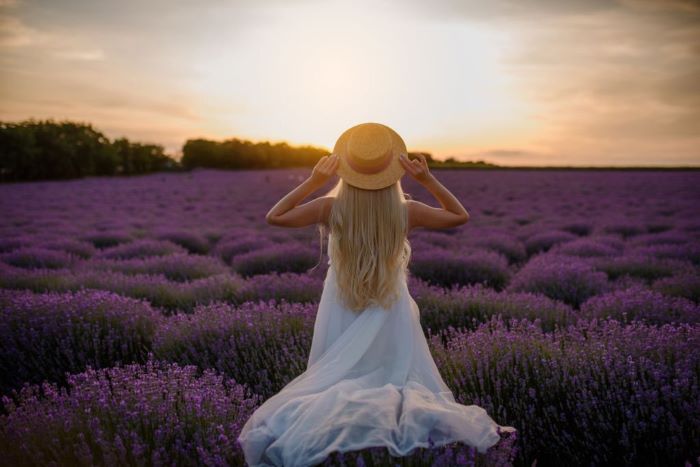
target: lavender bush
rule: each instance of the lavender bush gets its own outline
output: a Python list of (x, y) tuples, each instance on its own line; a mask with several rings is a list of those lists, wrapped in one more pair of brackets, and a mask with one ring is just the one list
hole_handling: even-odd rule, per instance
[(99, 271), (116, 271), (128, 274), (144, 274), (161, 275), (170, 280), (179, 282), (190, 281), (229, 272), (229, 268), (218, 258), (198, 255), (191, 255), (187, 253), (175, 253), (164, 256), (157, 256), (145, 258), (137, 258), (125, 260), (112, 260), (108, 259), (94, 260), (81, 264), (83, 268)]
[(73, 255), (66, 252), (37, 247), (25, 247), (8, 252), (0, 255), (0, 261), (13, 266), (30, 269), (37, 269), (41, 268), (50, 269), (58, 269), (68, 267), (79, 259)]
[(260, 401), (259, 397), (250, 394), (248, 389), (209, 370), (198, 376), (196, 367), (148, 360), (144, 365), (129, 365), (99, 370), (91, 369), (68, 377), (68, 389), (49, 384), (23, 388), (16, 402), (7, 397), (3, 398), (6, 415), (0, 416), (0, 449), (5, 465), (64, 465), (68, 466), (169, 465), (222, 466), (244, 464), (242, 452), (236, 441), (242, 427)]
[(28, 289), (36, 292), (55, 291), (68, 291), (86, 288), (110, 291), (126, 296), (149, 301), (153, 306), (163, 308), (173, 313), (179, 310), (192, 311), (197, 305), (219, 300), (237, 302), (238, 294), (245, 282), (240, 276), (228, 274), (220, 274), (182, 283), (170, 281), (162, 275), (142, 274), (131, 275), (112, 271), (102, 271), (38, 270), (29, 272), (16, 268), (3, 267), (0, 263), (0, 287), (8, 289)]
[(419, 306), (422, 326), (427, 333), (450, 327), (457, 328), (475, 329), (482, 323), (490, 320), (492, 316), (500, 315), (504, 318), (527, 318), (533, 320), (537, 319), (544, 330), (549, 331), (574, 321), (575, 316), (572, 309), (567, 305), (540, 295), (525, 293), (498, 292), (478, 284), (467, 286), (459, 286), (445, 289), (428, 285), (419, 280), (415, 280), (410, 283), (413, 296)]
[(272, 246), (272, 242), (264, 237), (251, 235), (241, 238), (223, 239), (219, 241), (213, 251), (213, 254), (221, 258), (226, 262), (230, 264), (233, 258), (238, 255), (258, 250), (264, 248)]
[(99, 256), (103, 258), (114, 259), (127, 259), (146, 258), (154, 256), (163, 256), (178, 253), (186, 253), (186, 250), (181, 246), (166, 240), (140, 239), (126, 244), (122, 244), (109, 248), (103, 250)]
[(248, 278), (237, 293), (237, 301), (241, 303), (247, 301), (272, 300), (302, 303), (319, 301), (323, 287), (323, 278), (309, 274), (302, 274), (286, 272), (282, 273), (272, 272), (274, 273), (256, 275)]
[(201, 368), (214, 368), (242, 383), (246, 384), (256, 393), (268, 398), (306, 369), (317, 305), (290, 304), (285, 302), (279, 304), (273, 301), (257, 303), (249, 302), (237, 307), (224, 303), (216, 303), (197, 307), (193, 315), (179, 314), (168, 319), (159, 329), (154, 342), (154, 354), (158, 358), (183, 364), (194, 364)]
[(637, 236), (630, 240), (629, 244), (636, 246), (667, 245), (684, 245), (692, 242), (694, 237), (686, 232), (675, 230), (665, 230), (659, 233), (656, 232), (643, 234)]
[(494, 251), (503, 255), (508, 259), (509, 263), (518, 263), (526, 259), (527, 253), (524, 244), (518, 239), (509, 234), (498, 232), (486, 232), (482, 234), (479, 232), (468, 239), (468, 245), (479, 248), (485, 248)]
[(420, 250), (413, 253), (409, 266), (410, 273), (417, 277), (435, 285), (448, 286), (455, 284), (465, 285), (479, 283), (498, 289), (502, 289), (509, 279), (511, 273), (508, 265), (508, 261), (502, 254), (491, 251), (482, 250), (458, 252), (449, 251), (435, 248), (431, 250)]
[(624, 238), (628, 238), (643, 233), (645, 229), (640, 225), (636, 223), (627, 221), (620, 221), (612, 224), (604, 225), (601, 230), (606, 233), (619, 234)]
[(584, 236), (588, 235), (593, 231), (593, 227), (590, 223), (580, 222), (570, 222), (562, 226), (558, 229), (560, 230), (568, 232), (575, 234), (579, 236)]
[(613, 257), (621, 254), (624, 246), (623, 242), (618, 241), (614, 238), (607, 237), (588, 237), (574, 240), (569, 242), (556, 245), (549, 251), (552, 253), (583, 257)]
[(307, 247), (292, 243), (284, 245), (275, 245), (267, 247), (236, 256), (232, 261), (233, 268), (240, 274), (246, 277), (258, 274), (264, 274), (272, 272), (304, 272), (315, 265), (319, 260), (316, 252)]
[(133, 239), (129, 235), (122, 232), (96, 232), (82, 237), (81, 240), (89, 242), (97, 248), (106, 248), (130, 242)]
[(652, 289), (671, 296), (683, 297), (692, 300), (697, 303), (700, 303), (700, 273), (689, 272), (676, 274), (672, 276), (654, 281), (652, 285)]
[(67, 253), (81, 259), (87, 259), (96, 255), (98, 251), (92, 244), (68, 238), (61, 238), (39, 243), (41, 246), (48, 249)]
[(700, 306), (687, 299), (678, 297), (669, 297), (661, 293), (650, 290), (637, 284), (624, 290), (619, 290), (590, 298), (581, 307), (580, 316), (591, 318), (612, 318), (625, 322), (639, 320), (654, 324), (662, 324), (674, 322), (681, 323), (700, 323)]
[(574, 257), (552, 254), (542, 253), (532, 258), (514, 277), (508, 287), (508, 291), (539, 293), (564, 302), (578, 308), (583, 301), (608, 289), (609, 285), (605, 274), (595, 270), (589, 263)]
[(553, 246), (576, 239), (578, 235), (562, 230), (549, 230), (547, 231), (539, 232), (526, 239), (525, 246), (528, 255), (534, 255), (534, 254), (549, 250)]
[(210, 250), (210, 245), (207, 239), (203, 236), (195, 232), (191, 232), (172, 229), (173, 230), (167, 230), (156, 233), (157, 238), (161, 240), (166, 240), (179, 245), (183, 247), (191, 253), (200, 254), (205, 254)]
[(652, 244), (635, 246), (630, 249), (630, 254), (645, 257), (667, 258), (679, 260), (688, 260), (696, 265), (700, 265), (700, 244), (690, 243), (684, 244), (662, 243)]
[[(615, 320), (580, 320), (574, 325), (545, 334), (538, 324), (525, 320), (512, 319), (508, 324), (495, 317), (474, 332), (462, 332), (448, 329), (430, 338), (437, 366), (461, 403), (482, 405), (499, 423), (513, 425), (519, 432), (520, 464), (528, 465), (596, 465), (679, 465), (696, 458), (700, 448), (700, 407), (697, 402), (697, 393), (700, 382), (700, 327), (687, 324), (677, 325), (649, 326), (637, 321), (626, 325)], [(439, 343), (443, 340), (449, 342), (444, 349)]]
[(0, 253), (5, 253), (24, 247), (32, 246), (34, 243), (31, 238), (20, 235), (15, 236), (11, 237), (0, 238)]
[(668, 259), (660, 259), (653, 256), (638, 254), (627, 254), (623, 256), (594, 258), (593, 264), (597, 270), (605, 272), (609, 278), (614, 279), (623, 275), (628, 275), (642, 278), (650, 281), (661, 278), (671, 276), (680, 271), (693, 271), (693, 265), (687, 261)]
[(104, 291), (84, 290), (76, 292), (35, 294), (28, 291), (0, 290), (0, 374), (4, 375), (0, 387), (3, 393), (26, 382), (39, 383), (46, 379), (61, 383), (65, 382), (65, 373), (82, 371), (89, 365), (96, 368), (110, 367), (118, 362), (139, 362), (144, 360), (151, 347), (153, 337), (160, 317), (147, 303)]

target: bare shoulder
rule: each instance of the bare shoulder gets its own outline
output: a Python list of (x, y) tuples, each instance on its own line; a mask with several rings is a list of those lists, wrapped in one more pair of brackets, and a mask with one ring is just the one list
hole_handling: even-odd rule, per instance
[(430, 208), (429, 206), (419, 201), (412, 199), (407, 199), (406, 203), (407, 205), (408, 229), (409, 233), (413, 229), (417, 227), (422, 226), (421, 221), (422, 216), (425, 208)]
[(452, 228), (463, 224), (468, 221), (468, 215), (465, 216), (448, 211), (443, 208), (439, 208), (433, 207), (419, 201), (413, 200), (407, 200), (408, 220), (409, 231), (414, 228), (419, 227), (434, 229)]

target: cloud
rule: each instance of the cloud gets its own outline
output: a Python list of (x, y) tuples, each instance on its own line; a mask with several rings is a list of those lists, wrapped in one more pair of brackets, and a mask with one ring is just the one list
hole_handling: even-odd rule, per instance
[[(518, 93), (539, 110), (535, 118), (543, 124), (529, 140), (530, 145), (565, 158), (590, 154), (592, 159), (610, 157), (623, 161), (643, 153), (651, 157), (700, 162), (700, 14), (700, 3), (696, 0), (494, 0), (487, 2), (472, 0), (436, 0), (429, 3), (412, 1), (409, 15), (430, 17), (433, 21), (485, 25), (512, 37), (501, 58), (507, 73), (516, 80)], [(485, 152), (498, 160), (523, 159), (536, 154), (506, 149)]]
[(86, 49), (82, 50), (68, 50), (58, 51), (53, 54), (53, 56), (60, 59), (82, 61), (93, 61), (104, 60), (105, 56), (104, 52), (100, 49)]
[(32, 28), (23, 23), (20, 19), (9, 15), (0, 15), (0, 47), (10, 48), (21, 47), (42, 43), (49, 41), (47, 36)]
[(0, 51), (4, 48), (6, 53), (23, 54), (27, 53), (26, 49), (32, 49), (32, 52), (59, 59), (86, 61), (103, 60), (106, 56), (102, 49), (89, 45), (87, 41), (71, 35), (39, 30), (26, 24), (23, 20), (18, 17), (3, 14), (0, 18)]

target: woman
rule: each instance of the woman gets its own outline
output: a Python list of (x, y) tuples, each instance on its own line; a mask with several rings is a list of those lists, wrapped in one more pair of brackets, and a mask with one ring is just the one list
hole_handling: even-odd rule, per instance
[[(259, 407), (245, 424), (238, 439), (250, 466), (311, 466), (320, 463), (333, 451), (344, 452), (385, 445), (393, 456), (404, 456), (417, 447), (429, 447), (429, 438), (438, 446), (459, 441), (475, 447), (482, 453), (500, 440), (499, 431), (516, 431), (513, 427), (497, 425), (480, 406), (458, 404), (436, 367), (420, 324), (419, 308), (407, 289), (408, 263), (411, 251), (406, 235), (412, 228), (421, 227), (437, 229), (459, 226), (469, 221), (469, 214), (458, 200), (430, 173), (425, 158), (409, 160), (404, 142), (393, 129), (377, 123), (364, 123), (346, 130), (337, 141), (332, 155), (323, 157), (314, 168), (310, 177), (278, 202), (267, 214), (267, 222), (275, 226), (302, 227), (317, 224), (328, 232), (328, 269), (315, 323), (307, 369)], [(434, 208), (405, 197), (399, 180), (406, 172), (435, 196), (443, 208)], [(301, 201), (321, 187), (336, 173), (341, 179), (328, 194), (301, 205)]]

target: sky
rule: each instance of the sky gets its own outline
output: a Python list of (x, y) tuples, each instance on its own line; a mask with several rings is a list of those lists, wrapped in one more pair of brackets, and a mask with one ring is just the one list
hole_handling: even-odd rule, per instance
[(0, 121), (49, 118), (89, 122), (112, 139), (123, 136), (136, 141), (161, 144), (177, 158), (186, 139), (205, 138), (220, 140), (234, 137), (252, 140), (314, 145), (331, 150), (343, 130), (362, 122), (381, 122), (399, 132), (410, 151), (430, 152), (436, 159), (483, 160), (502, 165), (609, 166), (700, 166), (700, 0), (350, 0), (149, 0), (0, 0)]

